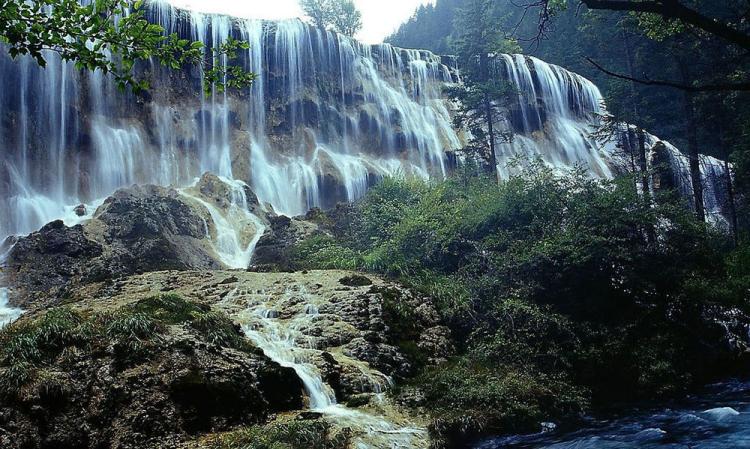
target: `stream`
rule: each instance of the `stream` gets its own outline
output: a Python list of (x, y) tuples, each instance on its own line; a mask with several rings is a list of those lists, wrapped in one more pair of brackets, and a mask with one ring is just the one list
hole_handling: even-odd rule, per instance
[(665, 407), (631, 410), (628, 415), (609, 419), (589, 419), (583, 428), (570, 432), (547, 432), (531, 435), (502, 437), (487, 440), (477, 445), (475, 449), (688, 449), (739, 449), (750, 448), (750, 382), (731, 381), (707, 387), (705, 391)]
[[(279, 294), (264, 290), (244, 291), (236, 289), (224, 299), (229, 302), (242, 302), (247, 306), (237, 317), (246, 336), (271, 359), (283, 366), (294, 369), (303, 384), (309, 408), (312, 412), (318, 413), (339, 428), (350, 428), (353, 432), (354, 449), (410, 449), (425, 448), (427, 444), (427, 430), (412, 423), (392, 408), (382, 394), (375, 394), (379, 404), (376, 411), (353, 409), (337, 403), (334, 391), (325, 381), (314, 361), (323, 352), (316, 348), (315, 339), (306, 334), (304, 330), (318, 314), (318, 304), (313, 296), (308, 294), (304, 288), (292, 287)], [(385, 375), (371, 368), (362, 366), (361, 373), (372, 387), (374, 393), (387, 389), (390, 381)], [(357, 364), (355, 360), (348, 359), (349, 363)]]

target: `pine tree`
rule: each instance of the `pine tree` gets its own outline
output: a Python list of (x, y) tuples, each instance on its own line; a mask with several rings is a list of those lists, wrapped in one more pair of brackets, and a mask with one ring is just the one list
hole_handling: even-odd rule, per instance
[(515, 44), (507, 39), (497, 25), (493, 0), (469, 0), (464, 8), (459, 9), (455, 22), (452, 40), (454, 50), (458, 56), (459, 65), (462, 72), (463, 83), (449, 89), (449, 96), (458, 102), (459, 107), (456, 117), (456, 125), (468, 129), (474, 137), (465, 151), (468, 155), (481, 158), (493, 170), (497, 170), (496, 153), (498, 144), (511, 138), (507, 131), (499, 130), (497, 126), (503, 116), (504, 108), (508, 103), (513, 89), (497, 72), (498, 63), (497, 59), (498, 53), (514, 51)]

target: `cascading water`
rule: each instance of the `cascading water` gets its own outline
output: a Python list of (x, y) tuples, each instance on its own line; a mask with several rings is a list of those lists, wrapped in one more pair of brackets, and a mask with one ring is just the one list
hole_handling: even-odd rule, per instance
[[(200, 69), (173, 72), (153, 62), (137, 69), (152, 82), (149, 99), (115, 91), (110, 78), (100, 73), (79, 72), (50, 52), (47, 69), (40, 69), (28, 56), (12, 61), (6, 52), (0, 52), (0, 81), (20, 88), (0, 92), (0, 149), (3, 168), (0, 172), (0, 207), (10, 212), (0, 217), (0, 237), (31, 232), (55, 218), (78, 219), (71, 213), (78, 204), (101, 200), (117, 188), (134, 183), (186, 186), (205, 171), (249, 184), (262, 202), (271, 204), (278, 213), (300, 215), (313, 206), (331, 207), (336, 201), (357, 199), (380, 176), (401, 173), (443, 177), (448, 171), (446, 152), (462, 147), (458, 133), (452, 128), (451, 105), (442, 95), (442, 86), (457, 80), (439, 57), (424, 51), (398, 49), (386, 44), (372, 46), (292, 20), (269, 22), (179, 10), (162, 1), (151, 2), (150, 17), (169, 31), (211, 46), (223, 43), (231, 36), (249, 42), (249, 50), (238, 63), (259, 76), (252, 87), (236, 92), (202, 92)], [(523, 55), (503, 55), (497, 71), (518, 89), (518, 103), (511, 106), (505, 126), (515, 137), (497, 148), (499, 174), (507, 176), (507, 163), (517, 156), (538, 157), (554, 167), (567, 168), (579, 163), (588, 166), (596, 176), (611, 177), (616, 173), (614, 149), (601, 147), (591, 135), (603, 106), (600, 92), (591, 82), (554, 65)], [(720, 174), (720, 166), (706, 158), (707, 194), (718, 191), (713, 174)], [(720, 203), (714, 197), (706, 203)]]
[[(422, 448), (427, 445), (426, 430), (412, 425), (403, 426), (395, 424), (385, 417), (361, 411), (353, 410), (337, 404), (333, 389), (325, 383), (320, 371), (312, 362), (316, 357), (320, 357), (321, 351), (316, 349), (314, 338), (306, 335), (304, 331), (318, 315), (318, 305), (303, 287), (291, 287), (279, 294), (269, 291), (250, 291), (235, 289), (224, 299), (226, 303), (244, 303), (247, 308), (236, 316), (246, 336), (270, 358), (282, 366), (294, 369), (303, 384), (310, 409), (330, 418), (339, 426), (357, 429), (362, 433), (355, 435), (355, 448), (366, 449)], [(369, 379), (369, 383), (379, 390), (385, 378), (382, 374), (369, 369), (364, 375)]]
[(6, 325), (15, 320), (22, 314), (22, 310), (17, 308), (11, 307), (9, 304), (8, 293), (9, 293), (7, 288), (0, 288), (0, 329)]
[(0, 218), (0, 236), (28, 233), (53, 219), (66, 217), (65, 209), (107, 196), (120, 187), (135, 183), (187, 185), (204, 171), (245, 182), (280, 213), (301, 214), (313, 206), (329, 206), (340, 200), (353, 200), (378, 177), (398, 172), (443, 176), (446, 172), (445, 152), (460, 146), (446, 103), (441, 99), (441, 86), (452, 79), (439, 58), (426, 52), (400, 50), (387, 45), (367, 46), (345, 37), (291, 20), (276, 22), (249, 20), (177, 10), (163, 2), (153, 2), (149, 15), (167, 30), (214, 47), (231, 36), (248, 41), (250, 47), (239, 63), (259, 75), (253, 87), (241, 91), (203, 94), (200, 69), (176, 73), (161, 67), (155, 62), (138, 68), (153, 85), (149, 99), (115, 91), (107, 75), (79, 71), (50, 52), (47, 69), (42, 69), (26, 56), (12, 61), (5, 51), (0, 54), (0, 77), (6, 85), (18, 85), (18, 90), (5, 90), (0, 97), (0, 145), (4, 169), (0, 173), (0, 207), (11, 212)]
[[(15, 320), (24, 312), (20, 309), (10, 306), (9, 301), (9, 289), (4, 287), (0, 287), (0, 328), (1, 328)], [(7, 255), (10, 249), (9, 247), (6, 251), (0, 253), (0, 273), (1, 273), (7, 259)]]
[(521, 55), (503, 55), (501, 73), (518, 91), (518, 103), (512, 106), (508, 127), (514, 136), (510, 141), (501, 143), (497, 151), (498, 169), (502, 177), (508, 175), (507, 168), (512, 159), (520, 155), (532, 159), (538, 157), (552, 167), (569, 168), (576, 164), (582, 164), (590, 168), (594, 175), (607, 178), (613, 176), (611, 165), (611, 154), (600, 150), (591, 135), (602, 111), (603, 99), (598, 88), (589, 81), (562, 68), (548, 64), (535, 58)]
[[(568, 169), (578, 164), (588, 168), (593, 175), (610, 179), (624, 166), (622, 150), (617, 145), (627, 144), (630, 126), (624, 124), (618, 125), (615, 138), (603, 143), (595, 134), (603, 116), (606, 111), (603, 98), (598, 88), (588, 80), (559, 67), (528, 56), (520, 55), (502, 55), (498, 75), (509, 81), (517, 90), (517, 103), (511, 105), (506, 126), (513, 136), (510, 141), (501, 143), (497, 150), (498, 169), (501, 176), (507, 176), (509, 163), (519, 155), (528, 159), (538, 158), (554, 168)], [(700, 161), (707, 219), (720, 225), (725, 222), (727, 199), (726, 186), (726, 170), (722, 162), (712, 157), (702, 156)], [(672, 178), (671, 183), (686, 198), (691, 198), (693, 189), (687, 158), (674, 146), (647, 134), (646, 143), (649, 163), (653, 168), (660, 162), (654, 151), (660, 141), (666, 153), (666, 161)]]
[(216, 201), (209, 198), (205, 198), (197, 187), (201, 180), (196, 180), (191, 187), (180, 189), (180, 194), (190, 201), (194, 202), (208, 212), (213, 230), (206, 224), (207, 237), (213, 245), (216, 254), (221, 262), (229, 268), (236, 269), (246, 269), (250, 263), (256, 246), (265, 231), (266, 226), (258, 216), (251, 212), (245, 190), (247, 186), (244, 182), (221, 177), (217, 178), (228, 191), (228, 197), (222, 206), (216, 205)]

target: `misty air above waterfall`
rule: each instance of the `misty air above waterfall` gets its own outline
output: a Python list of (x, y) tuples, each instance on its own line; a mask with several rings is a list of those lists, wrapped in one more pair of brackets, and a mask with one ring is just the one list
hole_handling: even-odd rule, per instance
[[(0, 0), (0, 447), (14, 449), (536, 449), (561, 445), (644, 447), (745, 447), (750, 349), (750, 69), (750, 34), (737, 0), (618, 1), (568, 0), (518, 4), (509, 0), (382, 0), (375, 12), (371, 0), (286, 0), (261, 6), (238, 1), (231, 16), (226, 2), (154, 0)], [(402, 23), (382, 43), (368, 43), (392, 20)]]

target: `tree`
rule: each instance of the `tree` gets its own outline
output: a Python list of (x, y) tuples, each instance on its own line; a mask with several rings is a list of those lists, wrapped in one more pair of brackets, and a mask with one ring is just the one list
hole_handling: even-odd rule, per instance
[[(750, 36), (748, 32), (745, 2), (739, 0), (701, 1), (688, 3), (680, 0), (535, 0), (525, 5), (526, 9), (539, 8), (538, 30), (541, 37), (549, 27), (552, 19), (571, 3), (585, 6), (590, 10), (598, 10), (630, 13), (638, 19), (640, 27), (645, 34), (656, 41), (682, 34), (689, 34), (703, 41), (710, 37), (720, 39), (726, 44), (745, 53), (750, 49)], [(692, 92), (721, 91), (750, 91), (750, 82), (747, 77), (739, 78), (732, 72), (717, 82), (697, 83), (659, 79), (653, 79), (647, 76), (637, 77), (627, 75), (609, 70), (589, 58), (589, 62), (600, 70), (611, 76), (648, 85), (669, 87)]]
[(225, 63), (237, 57), (237, 50), (249, 48), (246, 43), (230, 39), (218, 48), (205, 49), (202, 43), (180, 38), (177, 34), (165, 35), (165, 30), (159, 25), (150, 23), (145, 17), (146, 9), (143, 1), (117, 0), (97, 0), (84, 5), (75, 0), (0, 0), (0, 42), (4, 43), (10, 56), (29, 55), (42, 67), (46, 66), (45, 52), (55, 52), (65, 61), (73, 61), (79, 69), (98, 70), (111, 74), (119, 87), (139, 91), (149, 88), (147, 80), (136, 78), (134, 69), (137, 62), (154, 58), (167, 67), (178, 69), (184, 65), (200, 65), (204, 71), (205, 89), (215, 88), (222, 90), (226, 87), (239, 88), (250, 84), (256, 76), (239, 67)]
[(459, 106), (456, 117), (456, 125), (467, 128), (472, 133), (473, 139), (466, 151), (484, 159), (493, 170), (497, 171), (496, 154), (496, 147), (501, 138), (507, 141), (511, 136), (496, 127), (503, 115), (503, 108), (507, 103), (512, 90), (511, 86), (496, 73), (498, 65), (497, 53), (512, 51), (513, 43), (507, 40), (497, 25), (495, 12), (492, 0), (469, 0), (464, 8), (458, 10), (454, 26), (453, 45), (462, 71), (463, 83), (448, 89), (449, 96), (458, 102)]
[(312, 22), (316, 27), (327, 29), (331, 22), (331, 16), (333, 11), (331, 7), (331, 0), (300, 0), (300, 6), (305, 14)]
[(352, 0), (300, 0), (300, 6), (306, 15), (312, 22), (316, 26), (323, 29), (331, 29), (347, 36), (352, 37), (362, 28), (362, 18), (361, 13), (356, 7)]
[(334, 13), (332, 19), (334, 29), (340, 33), (350, 37), (353, 37), (362, 27), (362, 17), (361, 12), (357, 9), (352, 0), (334, 0)]

